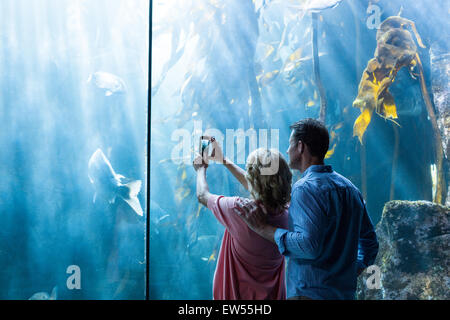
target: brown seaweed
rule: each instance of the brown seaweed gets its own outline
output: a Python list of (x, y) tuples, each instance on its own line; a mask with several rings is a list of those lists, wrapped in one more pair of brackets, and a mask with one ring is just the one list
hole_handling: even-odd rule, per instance
[(315, 80), (317, 86), (319, 90), (320, 98), (320, 107), (319, 120), (325, 123), (326, 117), (327, 103), (325, 89), (322, 83), (320, 75), (319, 54), (318, 50), (317, 31), (317, 13), (313, 11), (312, 16), (312, 35), (313, 57), (313, 68)]
[(358, 136), (362, 145), (363, 136), (371, 120), (372, 115), (374, 111), (382, 117), (393, 121), (398, 118), (394, 99), (392, 95), (389, 91), (389, 87), (394, 81), (399, 70), (404, 67), (409, 67), (410, 74), (415, 79), (415, 75), (411, 72), (418, 63), (417, 47), (414, 41), (411, 32), (407, 29), (411, 29), (415, 35), (419, 46), (424, 47), (420, 37), (416, 30), (414, 22), (398, 16), (392, 16), (383, 21), (376, 35), (377, 45), (373, 59), (369, 60), (366, 68), (363, 73), (359, 86), (358, 95), (352, 105), (361, 110), (361, 114), (356, 120), (354, 126), (354, 136)]
[[(429, 118), (432, 124), (436, 167), (438, 173), (436, 191), (433, 195), (433, 201), (442, 204), (445, 199), (446, 186), (443, 168), (443, 152), (440, 134), (434, 109), (426, 87), (422, 66), (416, 44), (410, 31), (414, 34), (418, 45), (423, 48), (425, 47), (416, 29), (414, 22), (399, 16), (392, 16), (383, 21), (376, 35), (377, 45), (373, 59), (369, 60), (366, 68), (363, 73), (359, 86), (358, 95), (353, 103), (353, 107), (360, 108), (361, 114), (354, 123), (353, 135), (358, 137), (361, 144), (366, 130), (370, 122), (374, 111), (380, 116), (397, 124), (394, 119), (398, 119), (396, 107), (393, 96), (389, 91), (389, 87), (394, 81), (399, 70), (404, 67), (408, 67), (411, 77), (415, 79), (419, 76), (421, 90)], [(416, 67), (419, 73), (414, 75), (413, 71)], [(394, 191), (391, 187), (391, 197)]]

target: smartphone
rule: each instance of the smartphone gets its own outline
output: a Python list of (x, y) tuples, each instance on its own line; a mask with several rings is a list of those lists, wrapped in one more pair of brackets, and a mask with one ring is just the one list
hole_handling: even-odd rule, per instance
[(200, 144), (199, 149), (201, 153), (202, 157), (206, 155), (207, 157), (211, 157), (212, 156), (212, 152), (211, 141), (206, 139), (202, 136), (200, 138)]

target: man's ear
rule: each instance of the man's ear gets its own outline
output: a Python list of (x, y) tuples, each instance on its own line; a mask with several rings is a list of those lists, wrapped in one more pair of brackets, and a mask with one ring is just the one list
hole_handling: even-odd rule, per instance
[(305, 145), (300, 139), (297, 144), (297, 149), (300, 155), (301, 153), (302, 155), (303, 150), (304, 152)]

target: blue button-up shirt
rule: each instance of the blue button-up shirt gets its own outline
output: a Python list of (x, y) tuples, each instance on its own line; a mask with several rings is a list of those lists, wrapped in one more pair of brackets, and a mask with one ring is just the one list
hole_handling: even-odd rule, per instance
[(314, 299), (355, 299), (357, 272), (373, 264), (378, 252), (378, 243), (375, 232), (360, 191), (346, 178), (332, 170), (331, 166), (319, 165), (312, 165), (304, 172), (300, 180), (294, 183), (289, 211), (289, 230), (277, 229), (275, 233), (275, 240), (281, 253), (289, 258), (287, 273), (287, 297), (304, 296)]

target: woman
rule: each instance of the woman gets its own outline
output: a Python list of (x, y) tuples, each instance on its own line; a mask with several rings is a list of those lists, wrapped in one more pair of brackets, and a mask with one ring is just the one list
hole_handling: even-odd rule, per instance
[[(243, 203), (247, 203), (251, 200), (237, 197), (226, 197), (210, 193), (206, 178), (206, 172), (209, 159), (223, 164), (251, 194), (253, 204), (259, 205), (267, 218), (268, 223), (276, 227), (288, 229), (288, 204), (290, 199), (292, 175), (286, 162), (278, 151), (263, 149), (259, 149), (251, 153), (248, 158), (245, 171), (224, 157), (220, 147), (213, 137), (203, 137), (210, 140), (213, 150), (213, 156), (207, 157), (198, 155), (194, 162), (194, 167), (197, 172), (197, 194), (198, 200), (212, 211), (220, 223), (226, 228), (223, 238), (216, 268), (213, 285), (213, 299), (218, 300), (241, 300), (286, 299), (285, 275), (284, 277), (285, 264), (284, 257), (280, 254), (276, 245), (263, 238), (250, 229), (247, 225), (234, 211)], [(273, 163), (278, 164), (278, 169), (267, 175), (267, 168)]]

